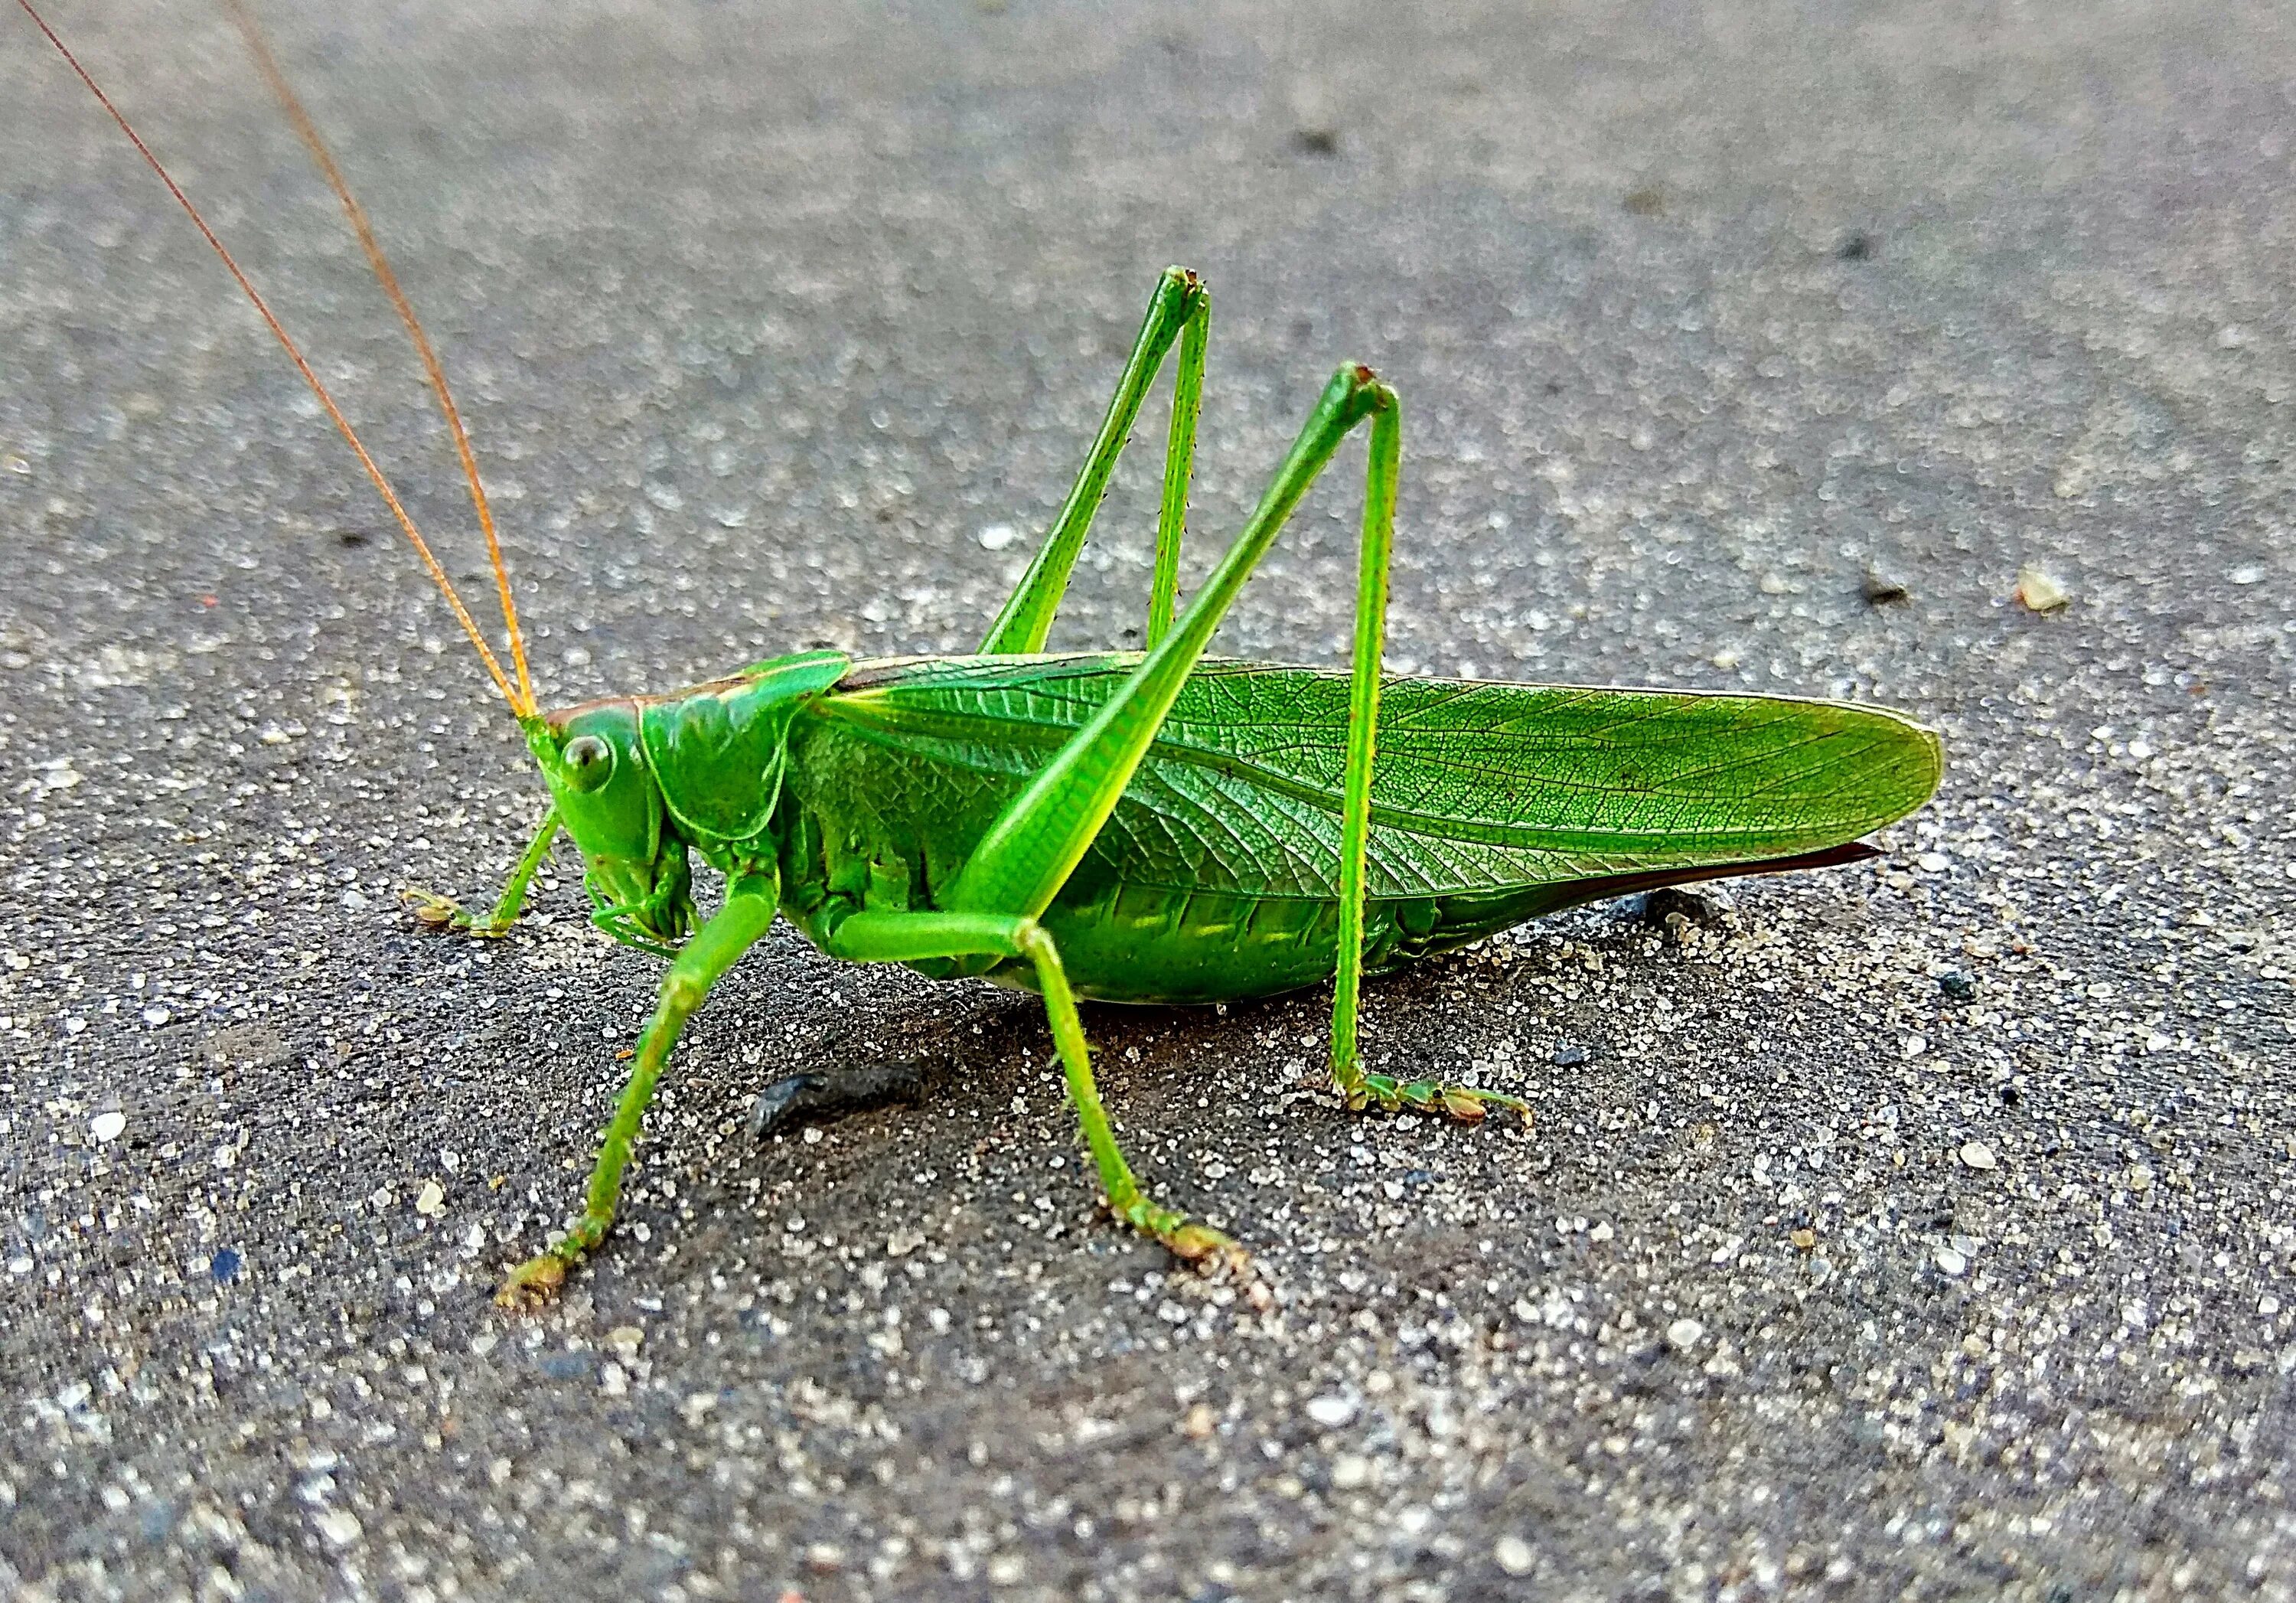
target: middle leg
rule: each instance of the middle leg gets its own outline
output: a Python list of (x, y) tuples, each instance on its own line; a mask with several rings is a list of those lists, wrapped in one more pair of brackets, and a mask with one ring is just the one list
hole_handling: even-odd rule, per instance
[(972, 913), (861, 912), (849, 916), (832, 932), (825, 949), (833, 957), (861, 962), (911, 962), (931, 958), (990, 956), (1025, 958), (1033, 965), (1070, 1094), (1110, 1210), (1132, 1228), (1162, 1243), (1179, 1257), (1194, 1260), (1218, 1257), (1240, 1266), (1244, 1254), (1227, 1236), (1156, 1202), (1139, 1185), (1116, 1141), (1099, 1097), (1075, 999), (1053, 939), (1032, 917)]

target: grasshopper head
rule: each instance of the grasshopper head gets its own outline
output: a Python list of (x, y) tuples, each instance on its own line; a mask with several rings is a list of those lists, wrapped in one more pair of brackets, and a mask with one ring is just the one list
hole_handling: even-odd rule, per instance
[(680, 943), (694, 926), (687, 843), (668, 814), (660, 786), (645, 759), (637, 706), (627, 700), (593, 703), (523, 719), (529, 747), (537, 760), (562, 824), (586, 860), (585, 884), (594, 905), (594, 921), (617, 941), (660, 951)]

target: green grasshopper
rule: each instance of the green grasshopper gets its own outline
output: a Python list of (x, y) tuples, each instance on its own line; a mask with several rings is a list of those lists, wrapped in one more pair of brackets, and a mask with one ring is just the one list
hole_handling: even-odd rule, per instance
[[(545, 1303), (609, 1233), (644, 1113), (685, 1020), (779, 914), (830, 957), (1037, 991), (1108, 1208), (1183, 1259), (1240, 1259), (1229, 1237), (1153, 1198), (1127, 1164), (1097, 1092), (1077, 1000), (1193, 1004), (1259, 998), (1332, 982), (1330, 1082), (1349, 1110), (1425, 1111), (1471, 1122), (1526, 1104), (1489, 1089), (1366, 1072), (1357, 1046), (1361, 980), (1575, 904), (1684, 881), (1843, 864), (1874, 855), (1858, 838), (1922, 805), (1942, 774), (1936, 735), (1890, 711), (1812, 699), (1387, 677), (1381, 667), (1402, 427), (1398, 398), (1364, 366), (1343, 365), (1324, 390), (1251, 515), (1182, 611), (1177, 588), (1211, 305), (1202, 280), (1177, 267), (1160, 278), (1119, 383), (1063, 506), (974, 654), (863, 660), (822, 650), (768, 660), (696, 686), (543, 711), (536, 702), (491, 514), (440, 368), (336, 166), (236, 0), (254, 56), (332, 186), (419, 351), (461, 456), (494, 565), (512, 672), (506, 672), (400, 503), (284, 330), (166, 173), (35, 11), (20, 0), (194, 218), (357, 453), (453, 610), (523, 732), (550, 802), (497, 902), (482, 916), (422, 892), (409, 894), (423, 923), (491, 937), (509, 929), (558, 831), (578, 848), (597, 926), (669, 965), (573, 1227), (509, 1275), (497, 1299), (513, 1308)], [(1207, 657), (1211, 637), (1311, 484), (1355, 429), (1368, 428), (1351, 662), (1347, 673)], [(1110, 477), (1152, 382), (1177, 347), (1144, 652), (1047, 655), (1043, 647)], [(691, 892), (694, 855), (724, 877), (722, 904), (701, 920)]]

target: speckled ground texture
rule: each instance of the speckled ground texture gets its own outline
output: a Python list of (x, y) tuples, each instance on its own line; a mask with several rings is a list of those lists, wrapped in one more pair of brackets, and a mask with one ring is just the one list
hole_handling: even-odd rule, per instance
[[(782, 931), (723, 984), (679, 1049), (619, 1238), (545, 1318), (497, 1314), (494, 1278), (567, 1214), (659, 969), (590, 931), (567, 854), (515, 937), (482, 947), (415, 933), (393, 902), (402, 881), (485, 894), (538, 807), (513, 731), (348, 458), (186, 225), (20, 17), (0, 29), (0, 1592), (28, 1599), (2288, 1597), (2296, 1592), (2289, 908), (2296, 886), (2292, 558), (2296, 38), (2284, 7), (1625, 4), (1344, 10), (517, 4), (265, 9), (445, 350), (496, 493), (548, 696), (672, 686), (809, 643), (880, 654), (969, 647), (1067, 484), (1159, 267), (1193, 265), (1218, 296), (1192, 573), (1240, 517), (1336, 361), (1375, 364), (1408, 407), (1393, 649), (1419, 670), (1849, 695), (1907, 709), (1945, 731), (1948, 780), (1870, 867), (1741, 886), (1690, 920), (1595, 908), (1373, 987), (1370, 1049), (1530, 1097), (1535, 1133), (1349, 1118), (1295, 1082), (1319, 1062), (1325, 1002), (1090, 1014), (1109, 1103), (1144, 1172), (1252, 1245), (1266, 1294), (1186, 1274), (1096, 1217), (1032, 999), (829, 964)], [(469, 578), (480, 571), (448, 452), (356, 251), (217, 15), (55, 0), (62, 25), (246, 257)], [(1346, 635), (1354, 469), (1321, 488), (1220, 638), (1230, 654), (1334, 662)], [(1160, 400), (1088, 553), (1055, 644), (1121, 641), (1144, 610)], [(932, 1059), (930, 1099), (754, 1146), (748, 1102), (777, 1074), (898, 1052)], [(2070, 596), (2046, 616), (2012, 599), (2027, 566)]]

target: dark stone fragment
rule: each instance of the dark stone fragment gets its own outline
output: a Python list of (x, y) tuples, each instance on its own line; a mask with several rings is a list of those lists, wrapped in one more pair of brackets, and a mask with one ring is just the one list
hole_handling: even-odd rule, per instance
[(1719, 925), (1723, 906), (1714, 898), (1676, 886), (1665, 886), (1648, 892), (1643, 899), (1642, 916), (1646, 924), (1663, 928), (1677, 914), (1693, 925), (1710, 928)]
[(1869, 568), (1865, 574), (1861, 585), (1861, 594), (1869, 605), (1877, 607), (1905, 603), (1910, 599), (1909, 587), (1894, 576)]
[(846, 1065), (833, 1070), (801, 1072), (769, 1084), (758, 1092), (750, 1109), (750, 1128), (753, 1139), (761, 1140), (780, 1130), (815, 1118), (865, 1110), (896, 1103), (915, 1104), (922, 1098), (928, 1065), (921, 1060)]

